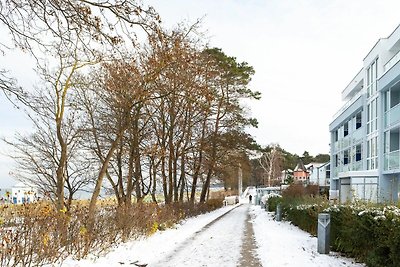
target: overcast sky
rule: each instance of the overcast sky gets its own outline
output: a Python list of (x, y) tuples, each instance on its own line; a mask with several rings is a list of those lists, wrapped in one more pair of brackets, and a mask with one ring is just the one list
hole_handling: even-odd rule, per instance
[[(182, 0), (153, 0), (143, 2), (153, 6), (160, 14), (166, 27), (171, 27), (182, 21), (194, 22), (204, 16), (202, 29), (207, 32), (210, 46), (220, 47), (228, 55), (237, 57), (238, 61), (246, 61), (255, 68), (256, 73), (251, 84), (252, 89), (262, 92), (262, 100), (250, 102), (251, 115), (259, 120), (259, 128), (251, 131), (261, 145), (277, 143), (289, 152), (301, 155), (305, 150), (314, 155), (321, 153), (329, 153), (329, 134), (328, 127), (334, 114), (345, 103), (341, 103), (341, 92), (361, 68), (363, 59), (378, 39), (387, 37), (400, 23), (400, 0), (297, 0), (200, 0), (196, 1)], [(19, 111), (12, 108), (1, 94), (0, 99), (0, 135), (11, 137), (15, 132), (28, 131)], [(25, 75), (31, 67), (27, 62), (10, 61), (0, 56), (0, 67), (9, 67), (18, 72), (17, 77), (22, 77), (21, 84), (28, 85), (32, 82)], [(7, 177), (12, 165), (10, 160), (0, 154), (0, 187), (9, 186), (14, 182)], [(0, 151), (7, 152), (2, 143)]]

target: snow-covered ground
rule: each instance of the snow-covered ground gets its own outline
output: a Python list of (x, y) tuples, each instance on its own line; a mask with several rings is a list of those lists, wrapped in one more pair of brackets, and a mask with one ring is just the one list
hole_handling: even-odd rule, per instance
[(288, 222), (278, 222), (273, 220), (272, 213), (266, 212), (258, 206), (251, 206), (250, 211), (253, 223), (253, 227), (258, 247), (257, 252), (263, 266), (267, 266), (320, 267), (332, 267), (347, 266), (360, 267), (365, 265), (353, 262), (354, 260), (342, 257), (332, 251), (329, 255), (325, 255), (317, 253), (317, 238), (312, 236), (308, 233), (301, 230)]
[[(224, 253), (225, 250), (219, 244), (223, 240), (233, 239), (232, 243), (235, 247), (230, 247), (226, 248), (237, 254), (236, 259), (226, 263), (226, 265), (214, 265), (217, 266), (234, 266), (240, 252), (236, 247), (240, 246), (241, 230), (246, 214), (242, 207), (240, 212), (236, 212), (233, 217), (229, 217), (232, 222), (228, 221), (224, 218), (224, 223), (218, 224), (217, 228), (208, 229), (209, 233), (213, 238), (208, 238), (202, 235), (195, 235), (208, 224), (222, 215), (237, 207), (237, 205), (224, 207), (215, 211), (185, 220), (174, 228), (163, 231), (159, 231), (150, 237), (125, 243), (114, 249), (106, 255), (101, 257), (91, 256), (86, 259), (78, 261), (70, 258), (64, 261), (62, 266), (76, 267), (105, 266), (109, 267), (116, 266), (136, 266), (132, 263), (146, 263), (149, 267), (158, 266), (213, 266), (206, 261), (204, 265), (200, 265), (199, 259), (206, 259), (218, 253)], [(221, 231), (227, 225), (234, 223), (228, 227), (230, 234), (224, 236)], [(194, 236), (196, 236), (194, 244), (189, 241)], [(172, 265), (165, 263), (170, 260)], [(176, 254), (175, 258), (170, 256)], [(234, 227), (239, 227), (235, 231)], [(186, 249), (184, 243), (188, 246)]]
[(215, 211), (186, 220), (175, 228), (159, 232), (147, 238), (125, 243), (114, 249), (106, 255), (99, 257), (92, 256), (87, 259), (78, 261), (68, 258), (61, 266), (105, 266), (109, 267), (116, 266), (134, 266), (140, 263), (145, 264), (149, 267), (157, 266), (170, 267), (220, 266), (233, 267), (239, 265), (244, 227), (247, 213), (250, 212), (254, 230), (257, 248), (257, 253), (263, 266), (298, 266), (303, 267), (350, 266), (359, 267), (364, 265), (355, 263), (350, 259), (341, 257), (334, 253), (327, 255), (321, 255), (317, 253), (317, 239), (287, 222), (278, 222), (274, 221), (271, 214), (264, 211), (258, 206), (245, 204), (238, 206), (228, 206)]

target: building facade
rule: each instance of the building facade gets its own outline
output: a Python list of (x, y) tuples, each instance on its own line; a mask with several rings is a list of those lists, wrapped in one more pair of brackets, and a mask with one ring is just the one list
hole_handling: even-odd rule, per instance
[(324, 188), (327, 190), (330, 184), (330, 162), (325, 162), (327, 163), (318, 163), (310, 164), (309, 170), (310, 176), (310, 184), (314, 185), (318, 185), (320, 188)]
[(309, 173), (307, 169), (304, 165), (302, 161), (300, 160), (296, 166), (293, 172), (293, 179), (294, 183), (301, 184), (308, 184), (309, 182)]
[(11, 203), (16, 204), (18, 204), (31, 203), (36, 201), (38, 196), (37, 191), (38, 190), (34, 187), (21, 182), (14, 185), (11, 189)]
[(359, 199), (374, 202), (398, 202), (398, 196), (400, 168), (400, 26), (389, 37), (380, 39), (365, 57), (362, 68), (342, 92), (342, 99), (346, 104), (337, 112), (329, 128), (331, 136), (331, 162), (330, 194), (331, 198), (337, 198), (342, 202), (349, 200)]

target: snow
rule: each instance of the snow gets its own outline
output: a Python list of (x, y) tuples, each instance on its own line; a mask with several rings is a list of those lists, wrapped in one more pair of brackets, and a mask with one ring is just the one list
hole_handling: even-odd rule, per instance
[[(159, 231), (150, 237), (125, 243), (114, 249), (106, 255), (99, 257), (93, 255), (80, 261), (69, 258), (63, 262), (62, 266), (75, 267), (105, 266), (109, 267), (114, 266), (121, 266), (125, 265), (134, 266), (133, 262), (145, 263), (152, 267), (162, 263), (162, 266), (189, 266), (189, 264), (195, 264), (192, 266), (202, 266), (198, 264), (199, 252), (207, 254), (211, 257), (214, 252), (220, 253), (224, 250), (219, 247), (217, 243), (225, 237), (218, 233), (224, 226), (226, 222), (218, 227), (217, 231), (212, 230), (210, 234), (214, 235), (213, 239), (216, 240), (212, 244), (214, 250), (210, 250), (208, 244), (205, 246), (206, 240), (204, 236), (200, 236), (195, 245), (190, 244), (191, 254), (186, 255), (181, 253), (177, 259), (194, 259), (188, 262), (183, 265), (177, 263), (174, 265), (167, 265), (162, 262), (168, 260), (173, 261), (170, 255), (177, 254), (177, 250), (184, 245), (186, 240), (190, 240), (195, 234), (208, 224), (220, 216), (230, 211), (239, 205), (227, 206), (212, 212), (188, 219), (184, 221), (175, 228), (164, 231)], [(233, 233), (225, 238), (235, 238), (233, 235), (239, 236), (236, 231), (230, 228)], [(239, 215), (243, 214), (243, 218), (235, 221), (244, 223), (245, 213), (241, 212)], [(226, 265), (219, 266), (235, 266), (234, 259)], [(237, 240), (234, 246), (240, 246)], [(206, 242), (214, 241), (210, 239)], [(204, 266), (210, 266), (208, 263)]]
[(303, 231), (289, 223), (284, 221), (278, 222), (273, 220), (272, 213), (266, 212), (258, 206), (251, 206), (250, 211), (253, 223), (253, 226), (258, 247), (257, 252), (263, 266), (283, 266), (332, 267), (347, 266), (360, 267), (365, 265), (353, 262), (354, 260), (342, 257), (337, 254), (332, 252), (328, 255), (321, 254), (317, 253), (317, 238), (312, 236), (308, 233)]
[(180, 267), (189, 266), (193, 267), (200, 266), (237, 266), (241, 257), (241, 248), (247, 212), (251, 215), (257, 248), (256, 252), (263, 266), (296, 266), (313, 267), (346, 266), (360, 267), (366, 265), (355, 263), (350, 259), (342, 257), (332, 252), (328, 255), (317, 254), (317, 239), (287, 222), (277, 222), (273, 220), (272, 213), (266, 212), (258, 206), (243, 204), (224, 207), (210, 213), (187, 219), (173, 229), (158, 232), (150, 237), (128, 242), (120, 245), (107, 254), (99, 257), (93, 255), (80, 261), (69, 258), (63, 262), (62, 266), (78, 267), (82, 266), (135, 266), (134, 263), (147, 264), (148, 267), (169, 266)]

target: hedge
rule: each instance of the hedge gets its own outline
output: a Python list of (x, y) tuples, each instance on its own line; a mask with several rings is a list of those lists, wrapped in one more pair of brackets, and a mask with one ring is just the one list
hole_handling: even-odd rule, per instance
[(316, 198), (282, 198), (272, 198), (268, 200), (269, 211), (274, 211), (278, 202), (282, 204), (283, 218), (291, 222), (295, 225), (313, 235), (316, 235), (318, 214), (322, 212), (330, 213), (331, 217), (331, 246), (332, 250), (340, 252), (348, 256), (353, 257), (371, 267), (396, 267), (400, 266), (400, 208), (396, 206), (384, 206), (368, 204), (358, 202), (351, 205), (334, 205)]

